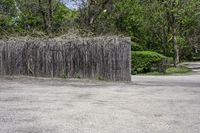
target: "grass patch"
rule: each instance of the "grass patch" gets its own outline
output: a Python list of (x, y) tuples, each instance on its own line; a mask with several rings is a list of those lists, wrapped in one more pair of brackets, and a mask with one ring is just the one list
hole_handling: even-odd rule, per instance
[(146, 73), (145, 75), (159, 75), (157, 76), (162, 75), (166, 75), (179, 74), (183, 74), (191, 72), (192, 70), (186, 67), (180, 66), (178, 67), (171, 67), (165, 70), (167, 71), (163, 72), (159, 72), (155, 71), (155, 72)]
[(167, 74), (163, 72), (159, 72), (155, 71), (156, 72), (151, 72), (144, 74), (147, 75), (152, 75), (156, 76), (157, 74), (157, 76), (162, 75), (167, 75)]
[(192, 72), (190, 71), (192, 70), (186, 67), (180, 66), (178, 67), (172, 67), (167, 69), (166, 72), (168, 74), (180, 74)]

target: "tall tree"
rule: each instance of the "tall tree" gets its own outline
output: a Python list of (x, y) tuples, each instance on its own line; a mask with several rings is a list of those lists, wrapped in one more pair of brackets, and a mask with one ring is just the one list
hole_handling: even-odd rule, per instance
[[(106, 25), (102, 25), (105, 21), (105, 14), (110, 16), (113, 5), (113, 0), (86, 0), (88, 1), (82, 0), (75, 0), (75, 2), (79, 4), (79, 15), (78, 22), (80, 26), (85, 28), (93, 32), (97, 31), (97, 29), (101, 27), (101, 28), (105, 26)], [(99, 18), (103, 17), (104, 15), (104, 20)]]
[(161, 41), (163, 45), (165, 53), (166, 54), (167, 47), (171, 47), (167, 45), (173, 44), (173, 51), (174, 67), (175, 65), (176, 67), (180, 60), (179, 53), (181, 45), (180, 42), (185, 42), (182, 40), (186, 40), (187, 36), (187, 32), (189, 31), (199, 22), (197, 18), (198, 14), (198, 13), (195, 7), (199, 4), (196, 0), (189, 0), (191, 1), (185, 0), (156, 0), (152, 1), (147, 1), (145, 5), (146, 9), (145, 13), (148, 28), (147, 29), (151, 32), (153, 32), (153, 35), (155, 35), (151, 37), (156, 39), (155, 40), (153, 39), (151, 40), (158, 41), (158, 45)]

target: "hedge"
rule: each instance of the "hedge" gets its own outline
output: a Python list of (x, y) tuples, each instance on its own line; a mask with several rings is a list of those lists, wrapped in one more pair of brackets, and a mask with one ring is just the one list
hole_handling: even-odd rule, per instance
[(156, 52), (148, 51), (132, 51), (132, 74), (143, 73), (150, 72), (156, 69), (160, 69), (159, 67), (161, 66), (163, 62), (166, 58), (166, 57)]

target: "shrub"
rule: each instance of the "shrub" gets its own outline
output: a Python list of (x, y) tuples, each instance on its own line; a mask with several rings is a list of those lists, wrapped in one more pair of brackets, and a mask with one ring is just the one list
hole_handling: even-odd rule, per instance
[(164, 59), (166, 59), (166, 57), (158, 53), (150, 51), (132, 51), (132, 74), (142, 73), (151, 72), (151, 71), (156, 69), (159, 70), (162, 65)]
[(132, 42), (131, 49), (133, 51), (142, 51), (143, 50), (143, 46), (138, 44), (134, 42), (133, 44)]

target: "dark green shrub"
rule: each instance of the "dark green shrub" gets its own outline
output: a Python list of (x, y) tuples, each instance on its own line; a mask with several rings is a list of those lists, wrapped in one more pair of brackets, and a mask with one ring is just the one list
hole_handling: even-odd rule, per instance
[(159, 70), (162, 66), (163, 62), (166, 58), (166, 57), (158, 53), (150, 51), (132, 51), (132, 74), (143, 73), (150, 72), (154, 70)]
[(136, 43), (132, 43), (131, 48), (132, 51), (140, 51), (144, 50), (142, 45), (140, 45)]

